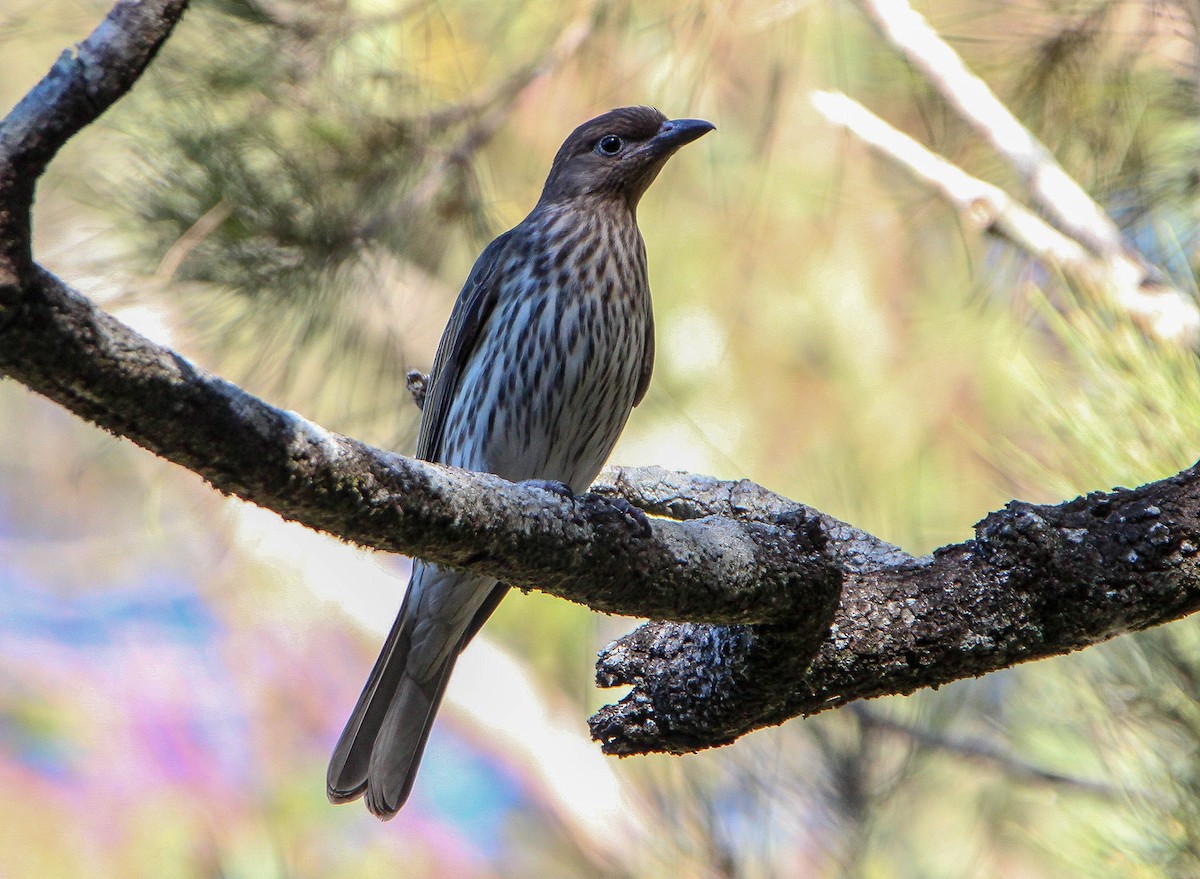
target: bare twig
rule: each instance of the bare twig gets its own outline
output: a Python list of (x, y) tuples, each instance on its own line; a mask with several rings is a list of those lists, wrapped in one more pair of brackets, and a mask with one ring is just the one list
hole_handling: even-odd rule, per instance
[(1012, 113), (983, 80), (970, 71), (959, 55), (906, 0), (858, 0), (859, 5), (884, 36), (937, 90), (955, 109), (1018, 173), (1030, 190), (1033, 201), (1051, 217), (1055, 225), (1096, 254), (1120, 252), (1125, 247), (1119, 229), (1103, 210), (1058, 163), (1050, 152)]
[(164, 285), (172, 281), (185, 259), (232, 214), (233, 207), (227, 200), (221, 199), (204, 213), (169, 247), (157, 266), (153, 277), (156, 282)]
[(1061, 232), (1013, 199), (999, 187), (974, 177), (883, 120), (860, 103), (840, 93), (818, 91), (811, 94), (812, 105), (831, 123), (845, 128), (866, 144), (893, 161), (920, 181), (934, 189), (959, 212), (963, 218), (978, 229), (1001, 235), (1031, 255), (1068, 273), (1082, 271), (1092, 273), (1102, 271), (1103, 265), (1076, 240)]
[(1140, 283), (1142, 272), (1138, 264), (1121, 255), (1113, 259), (1097, 256), (1074, 239), (1055, 228), (993, 184), (979, 180), (894, 127), (856, 101), (840, 93), (816, 91), (810, 96), (814, 107), (831, 123), (841, 126), (938, 193), (955, 208), (968, 224), (1003, 238), (1052, 269), (1058, 271), (1084, 291), (1100, 291), (1116, 300), (1116, 305), (1157, 338), (1193, 344), (1200, 339), (1200, 313), (1192, 301), (1165, 287)]
[(1018, 781), (1052, 786), (1108, 799), (1122, 799), (1138, 793), (1107, 782), (1070, 775), (1036, 765), (1020, 758), (1010, 752), (984, 741), (954, 736), (938, 730), (901, 721), (872, 710), (862, 703), (847, 707), (864, 726), (881, 730), (906, 739), (919, 748), (944, 752), (980, 764), (990, 766)]
[(858, 0), (859, 5), (884, 36), (938, 91), (961, 117), (1007, 161), (1028, 188), (1031, 199), (1057, 229), (1076, 241), (1105, 265), (1100, 290), (1154, 337), (1166, 341), (1175, 341), (1194, 347), (1200, 340), (1200, 312), (1193, 301), (1166, 281), (1166, 275), (1131, 247), (1111, 218), (1061, 166), (1047, 148), (1005, 106), (983, 80), (970, 71), (955, 50), (904, 0)]

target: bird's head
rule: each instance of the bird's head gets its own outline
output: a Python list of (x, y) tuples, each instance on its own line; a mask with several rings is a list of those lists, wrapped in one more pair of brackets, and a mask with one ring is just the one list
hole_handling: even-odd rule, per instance
[(558, 150), (538, 204), (560, 203), (587, 196), (609, 197), (624, 201), (632, 212), (669, 157), (680, 148), (716, 128), (710, 122), (696, 119), (669, 120), (659, 111), (650, 107), (637, 106), (614, 109), (577, 127)]

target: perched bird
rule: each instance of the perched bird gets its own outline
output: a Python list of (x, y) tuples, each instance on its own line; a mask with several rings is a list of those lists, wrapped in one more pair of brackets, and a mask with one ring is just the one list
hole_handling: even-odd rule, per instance
[[(587, 489), (607, 458), (631, 412), (645, 395), (654, 362), (653, 323), (644, 244), (635, 220), (638, 202), (674, 151), (715, 128), (701, 119), (671, 120), (648, 106), (612, 110), (577, 127), (558, 150), (538, 204), (518, 226), (494, 240), (478, 258), (459, 296), (442, 337), (429, 378), (416, 453), (422, 459), (495, 474), (512, 481), (539, 480), (562, 483), (577, 493)], [(365, 795), (368, 809), (380, 817), (392, 817), (407, 800), (442, 695), (458, 655), (498, 605), (507, 588), (491, 578), (416, 561), (403, 605), (331, 758), (327, 776), (327, 795), (335, 804)]]

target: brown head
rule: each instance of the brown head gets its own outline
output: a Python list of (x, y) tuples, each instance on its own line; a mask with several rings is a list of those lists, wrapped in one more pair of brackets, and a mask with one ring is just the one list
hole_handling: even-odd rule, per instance
[(716, 128), (710, 122), (696, 119), (669, 120), (657, 110), (649, 107), (637, 106), (615, 109), (582, 124), (567, 138), (556, 155), (538, 206), (566, 201), (585, 196), (613, 197), (624, 201), (633, 212), (641, 197), (670, 157), (680, 148)]

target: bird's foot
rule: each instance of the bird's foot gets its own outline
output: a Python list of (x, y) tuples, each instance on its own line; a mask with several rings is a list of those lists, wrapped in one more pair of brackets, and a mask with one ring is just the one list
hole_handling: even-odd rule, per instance
[[(645, 512), (620, 496), (606, 496), (593, 493), (582, 496), (587, 501), (594, 501), (615, 510), (630, 527), (636, 537), (643, 538), (650, 537), (652, 532), (649, 520)], [(565, 500), (577, 499), (570, 485), (554, 480), (532, 479), (525, 480), (519, 484), (548, 492)]]
[(631, 503), (625, 498), (618, 496), (606, 496), (601, 499), (610, 506), (616, 509), (630, 526), (637, 537), (644, 538), (650, 537), (652, 533), (651, 524), (645, 512)]
[(519, 483), (522, 485), (531, 487), (545, 491), (564, 499), (572, 499), (576, 496), (570, 486), (562, 482), (553, 480), (531, 479)]

